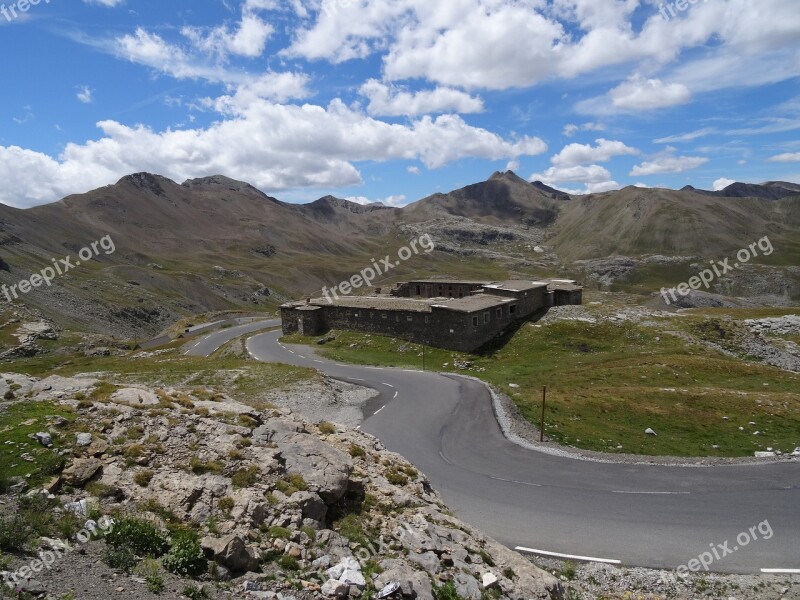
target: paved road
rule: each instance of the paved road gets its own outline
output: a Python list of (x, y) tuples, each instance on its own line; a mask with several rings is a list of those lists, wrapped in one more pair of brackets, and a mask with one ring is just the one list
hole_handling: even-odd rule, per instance
[(200, 339), (185, 346), (184, 354), (194, 356), (209, 356), (215, 351), (231, 340), (246, 334), (273, 327), (279, 327), (281, 323), (280, 319), (257, 320), (249, 323), (224, 329)]
[[(381, 394), (367, 406), (362, 430), (377, 436), (388, 448), (403, 455), (425, 472), (456, 514), (512, 548), (520, 547), (649, 567), (675, 568), (708, 551), (713, 561), (709, 570), (720, 572), (751, 573), (765, 569), (800, 570), (800, 462), (751, 466), (677, 467), (597, 463), (530, 451), (506, 441), (495, 418), (487, 389), (476, 381), (433, 373), (338, 364), (315, 356), (308, 347), (280, 345), (278, 331), (250, 337), (247, 350), (260, 360), (315, 367), (329, 375), (370, 386)], [(748, 532), (763, 522), (762, 531)]]

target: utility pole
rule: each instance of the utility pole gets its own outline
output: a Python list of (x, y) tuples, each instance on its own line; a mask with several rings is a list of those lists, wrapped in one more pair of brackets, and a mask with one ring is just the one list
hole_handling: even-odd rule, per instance
[(542, 400), (542, 406), (540, 426), (540, 442), (544, 441), (545, 408), (546, 398), (546, 393), (547, 387), (543, 385)]
[(426, 370), (425, 363), (425, 343), (423, 343), (422, 346), (422, 370), (424, 371)]

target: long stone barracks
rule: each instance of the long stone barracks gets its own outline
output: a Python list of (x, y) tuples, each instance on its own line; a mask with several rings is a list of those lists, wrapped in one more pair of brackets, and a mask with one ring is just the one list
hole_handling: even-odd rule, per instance
[(385, 335), (441, 348), (468, 352), (473, 351), (500, 335), (519, 322), (554, 306), (582, 304), (583, 286), (572, 280), (549, 279), (536, 281), (518, 280), (490, 282), (451, 280), (424, 280), (399, 283), (386, 294), (381, 294), (379, 288), (373, 296), (352, 296), (317, 298), (281, 305), (282, 328), (284, 334), (320, 335), (331, 329), (343, 329)]

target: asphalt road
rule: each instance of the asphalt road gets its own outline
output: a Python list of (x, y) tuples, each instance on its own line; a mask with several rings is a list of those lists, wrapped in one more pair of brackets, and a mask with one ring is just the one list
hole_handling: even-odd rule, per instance
[(275, 327), (279, 327), (281, 323), (280, 319), (269, 319), (267, 320), (254, 321), (247, 324), (236, 326), (221, 330), (190, 343), (185, 346), (184, 354), (194, 356), (208, 356), (228, 342), (238, 337), (264, 329)]
[(362, 430), (378, 437), (390, 450), (400, 453), (422, 470), (457, 515), (508, 546), (564, 554), (576, 559), (590, 558), (632, 566), (674, 569), (707, 552), (704, 558), (714, 572), (757, 573), (767, 568), (800, 573), (800, 465), (798, 461), (746, 466), (687, 467), (599, 463), (552, 455), (526, 449), (507, 441), (496, 421), (487, 389), (480, 383), (464, 378), (427, 372), (337, 364), (314, 355), (312, 349), (302, 346), (284, 346), (279, 343), (280, 330), (251, 337), (248, 342), (249, 353), (260, 360), (315, 367), (331, 376), (373, 387), (381, 394), (367, 406)]

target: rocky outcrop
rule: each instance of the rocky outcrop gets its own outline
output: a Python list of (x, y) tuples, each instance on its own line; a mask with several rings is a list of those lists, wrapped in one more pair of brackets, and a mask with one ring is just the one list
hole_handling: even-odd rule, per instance
[(58, 446), (67, 451), (70, 460), (61, 477), (71, 494), (60, 498), (61, 505), (99, 506), (104, 513), (134, 513), (159, 522), (168, 515), (197, 530), (207, 559), (216, 563), (219, 577), (244, 576), (243, 583), (233, 582), (242, 597), (268, 597), (290, 581), (304, 590), (304, 598), (349, 597), (372, 598), (384, 588), (394, 589), (406, 599), (433, 600), (436, 589), (445, 587), (465, 599), (480, 600), (490, 592), (493, 597), (514, 600), (563, 597), (559, 580), (451, 515), (425, 476), (400, 456), (386, 450), (377, 439), (351, 428), (309, 423), (287, 409), (256, 410), (216, 392), (213, 401), (198, 399), (212, 395), (212, 391), (151, 390), (136, 387), (135, 397), (152, 394), (159, 404), (133, 402), (120, 404), (118, 391), (90, 404), (75, 402), (74, 395), (89, 394), (96, 381), (89, 379), (53, 379), (50, 384), (21, 376), (3, 375), (3, 380), (24, 382), (32, 397), (28, 400), (53, 399), (73, 406), (86, 435), (53, 435)]

